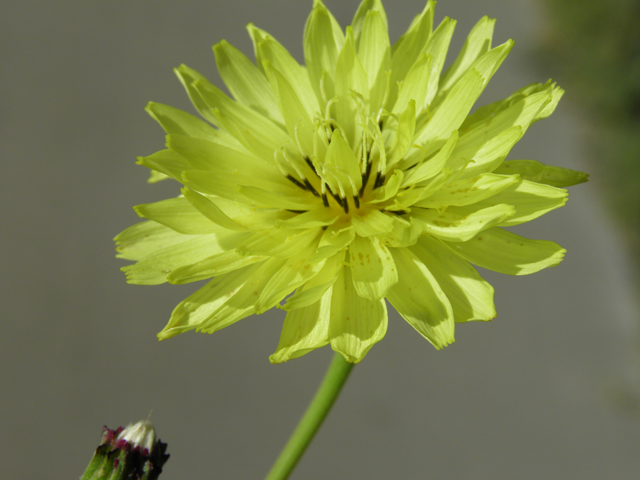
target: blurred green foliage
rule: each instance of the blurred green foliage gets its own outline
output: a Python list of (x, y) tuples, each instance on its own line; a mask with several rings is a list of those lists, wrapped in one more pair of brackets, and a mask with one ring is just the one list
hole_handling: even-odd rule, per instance
[(591, 159), (593, 167), (590, 173), (604, 180), (607, 197), (622, 223), (634, 255), (640, 266), (640, 0), (540, 0), (546, 9), (549, 31), (541, 52), (541, 57), (555, 73), (554, 77), (568, 92), (567, 98), (572, 99), (586, 118), (589, 134), (587, 141), (592, 152)]

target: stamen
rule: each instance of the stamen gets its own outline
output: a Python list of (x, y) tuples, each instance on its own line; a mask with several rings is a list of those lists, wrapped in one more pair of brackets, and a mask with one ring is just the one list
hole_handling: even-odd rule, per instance
[(326, 193), (322, 193), (322, 196), (323, 204), (325, 207), (329, 207), (328, 197), (327, 199)]
[(306, 178), (305, 174), (302, 170), (300, 163), (294, 156), (293, 158), (289, 156), (289, 151), (285, 147), (281, 147), (280, 150), (284, 161), (294, 170), (298, 177), (302, 179)]
[(383, 172), (378, 171), (376, 177), (373, 188), (374, 190), (384, 185), (385, 181), (385, 175), (381, 173)]
[(330, 184), (325, 184), (327, 190), (330, 194), (335, 200), (343, 209), (345, 208), (341, 197), (335, 194), (334, 194), (329, 185)]
[(317, 197), (321, 196), (319, 194), (309, 181), (309, 180), (305, 178), (304, 180), (304, 184), (309, 191), (315, 196)]
[(319, 179), (320, 177), (317, 172), (316, 169), (311, 160), (308, 156), (305, 156), (304, 159), (305, 161), (314, 173)]
[(347, 199), (346, 198), (342, 198), (342, 206), (345, 213), (346, 214), (350, 213), (349, 212), (349, 204)]
[(360, 207), (359, 197), (355, 195), (354, 194), (353, 198), (355, 206), (355, 207), (359, 209)]
[(364, 174), (362, 174), (362, 186), (359, 192), (359, 196), (362, 197), (370, 176), (371, 171), (372, 167), (372, 162), (368, 161), (366, 168), (366, 170)]
[(297, 210), (287, 209), (286, 211), (292, 212), (293, 213), (300, 214), (308, 212), (309, 211), (301, 210)]
[[(292, 176), (292, 175), (289, 174), (285, 177), (297, 186), (303, 190), (307, 190), (307, 187)], [(305, 183), (309, 181), (305, 179)], [(317, 191), (316, 194), (317, 196)]]

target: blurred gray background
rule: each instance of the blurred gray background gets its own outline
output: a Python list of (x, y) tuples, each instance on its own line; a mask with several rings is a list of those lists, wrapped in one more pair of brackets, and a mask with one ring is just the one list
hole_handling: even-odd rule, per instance
[[(113, 428), (150, 415), (171, 456), (161, 479), (260, 479), (265, 475), (316, 389), (333, 352), (326, 348), (284, 365), (270, 366), (267, 356), (275, 350), (284, 313), (277, 310), (246, 319), (212, 336), (190, 333), (159, 343), (155, 337), (176, 304), (198, 286), (127, 286), (110, 239), (138, 219), (131, 207), (179, 194), (177, 183), (146, 184), (148, 170), (134, 164), (135, 158), (163, 148), (163, 132), (143, 110), (150, 99), (194, 112), (171, 69), (184, 61), (220, 85), (210, 46), (224, 38), (248, 54), (253, 50), (244, 27), (250, 21), (272, 33), (302, 61), (302, 31), (312, 2), (295, 0), (251, 1), (189, 0), (27, 1), (4, 4), (0, 22), (3, 67), (0, 105), (2, 166), (0, 254), (0, 361), (0, 463), (3, 479), (79, 478), (97, 445), (103, 423)], [(569, 250), (562, 265), (529, 277), (508, 277), (481, 271), (496, 288), (497, 320), (458, 326), (455, 344), (438, 353), (393, 311), (387, 336), (354, 371), (332, 412), (291, 479), (635, 479), (640, 471), (640, 423), (636, 409), (628, 409), (639, 379), (637, 291), (625, 247), (603, 203), (598, 177), (571, 189), (569, 205), (517, 230), (524, 235), (555, 240)], [(441, 0), (436, 10), (437, 24), (446, 15), (459, 20), (448, 61), (454, 59), (470, 28), (485, 14), (497, 18), (495, 45), (514, 37), (517, 44), (480, 101), (494, 101), (531, 82), (547, 80), (553, 72), (534, 67), (531, 53), (545, 33), (546, 21), (540, 5), (530, 0)], [(589, 171), (580, 134), (584, 128), (569, 91), (553, 116), (535, 125), (509, 155)], [(386, 2), (393, 42), (423, 7), (424, 0)], [(350, 23), (359, 1), (325, 0), (343, 27)]]

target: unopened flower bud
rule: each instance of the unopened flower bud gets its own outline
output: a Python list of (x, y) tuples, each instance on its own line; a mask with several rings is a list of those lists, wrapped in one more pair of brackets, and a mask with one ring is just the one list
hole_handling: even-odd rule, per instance
[(119, 427), (115, 431), (103, 426), (102, 440), (84, 474), (81, 480), (156, 480), (162, 471), (162, 467), (169, 457), (166, 453), (167, 444), (156, 439), (155, 431), (150, 421), (145, 420), (134, 424), (130, 424), (125, 428)]

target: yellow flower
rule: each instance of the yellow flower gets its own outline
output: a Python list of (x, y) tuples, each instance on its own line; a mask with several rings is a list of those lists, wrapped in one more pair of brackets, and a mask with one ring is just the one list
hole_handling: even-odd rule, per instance
[(170, 107), (152, 102), (147, 109), (167, 133), (166, 149), (138, 161), (153, 170), (151, 182), (169, 176), (184, 185), (181, 197), (136, 207), (137, 214), (149, 220), (133, 226), (116, 237), (120, 257), (138, 262), (124, 268), (129, 282), (138, 284), (181, 283), (212, 279), (179, 305), (158, 337), (162, 340), (192, 329), (210, 334), (250, 315), (278, 307), (287, 311), (278, 349), (269, 359), (277, 364), (328, 344), (351, 362), (358, 363), (388, 330), (385, 297), (418, 332), (439, 349), (454, 341), (454, 323), (494, 318), (493, 289), (469, 263), (511, 275), (527, 274), (558, 264), (566, 251), (551, 241), (526, 239), (501, 228), (524, 223), (565, 204), (566, 186), (586, 181), (586, 174), (527, 160), (503, 160), (531, 124), (550, 115), (564, 91), (552, 84), (533, 84), (470, 114), (472, 107), (512, 47), (512, 40), (491, 49), (494, 20), (484, 17), (474, 26), (454, 64), (441, 75), (455, 21), (447, 18), (433, 31), (433, 0), (429, 2), (394, 46), (389, 43), (386, 15), (379, 0), (364, 0), (345, 34), (322, 2), (316, 0), (305, 29), (304, 44), (306, 67), (300, 66), (272, 36), (250, 24), (247, 28), (255, 46), (256, 64), (225, 41), (213, 46), (218, 70), (235, 101), (184, 64), (175, 71), (199, 113), (207, 122)]

